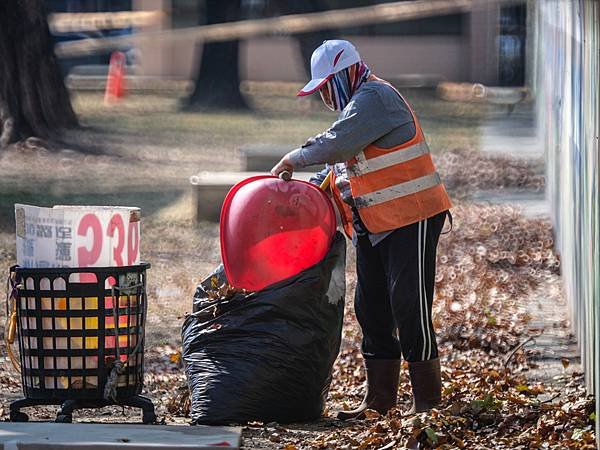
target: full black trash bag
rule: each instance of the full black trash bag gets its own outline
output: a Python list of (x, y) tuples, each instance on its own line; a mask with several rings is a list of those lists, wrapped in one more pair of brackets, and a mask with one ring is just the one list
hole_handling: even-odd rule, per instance
[(332, 367), (340, 348), (345, 294), (345, 238), (337, 232), (330, 250), (322, 261), (299, 274), (248, 296), (237, 294), (228, 301), (209, 301), (206, 292), (213, 275), (222, 282), (226, 281), (222, 265), (198, 287), (194, 300), (194, 313), (186, 317), (182, 328), (183, 354), (186, 374), (191, 394), (191, 416), (195, 424), (216, 424), (243, 423), (251, 420), (284, 423), (316, 420), (322, 415), (331, 380)]

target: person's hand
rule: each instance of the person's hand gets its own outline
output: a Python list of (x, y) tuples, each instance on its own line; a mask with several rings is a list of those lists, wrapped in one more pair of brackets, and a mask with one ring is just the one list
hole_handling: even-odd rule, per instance
[(279, 176), (281, 173), (286, 171), (290, 173), (290, 176), (293, 172), (294, 168), (293, 164), (289, 160), (287, 155), (285, 155), (271, 170), (271, 174), (275, 176)]

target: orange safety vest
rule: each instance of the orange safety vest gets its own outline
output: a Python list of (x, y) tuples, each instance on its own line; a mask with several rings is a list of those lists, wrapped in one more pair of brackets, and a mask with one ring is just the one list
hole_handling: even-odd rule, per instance
[[(384, 82), (394, 89), (407, 105), (413, 118), (416, 130), (415, 136), (407, 142), (392, 148), (384, 149), (371, 144), (350, 160), (345, 163), (354, 202), (359, 215), (369, 232), (374, 233), (389, 231), (426, 219), (449, 209), (451, 205), (449, 197), (435, 168), (422, 130), (415, 114), (399, 92), (387, 82), (373, 76), (369, 79)], [(334, 201), (340, 213), (346, 234), (352, 237), (352, 210), (342, 199), (341, 194), (335, 184), (335, 173), (330, 184), (333, 194)]]

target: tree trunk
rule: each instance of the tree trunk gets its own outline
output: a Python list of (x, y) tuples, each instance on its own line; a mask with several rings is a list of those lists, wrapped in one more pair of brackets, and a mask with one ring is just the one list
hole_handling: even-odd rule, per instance
[[(223, 42), (206, 43), (203, 47), (200, 65), (193, 92), (186, 101), (185, 108), (189, 110), (206, 109), (245, 109), (249, 107), (240, 91), (239, 66), (239, 40)], [(213, 24), (240, 20), (241, 0), (206, 0), (206, 24)]]
[(42, 0), (1, 0), (0, 6), (0, 149), (12, 142), (34, 136), (46, 139), (54, 138), (62, 128), (77, 126), (77, 120), (55, 55)]

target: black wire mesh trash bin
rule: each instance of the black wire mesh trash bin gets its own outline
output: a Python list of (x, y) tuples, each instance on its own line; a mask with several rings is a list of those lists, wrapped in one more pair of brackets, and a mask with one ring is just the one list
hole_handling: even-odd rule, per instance
[(144, 263), (134, 266), (93, 268), (32, 268), (12, 267), (10, 279), (12, 291), (9, 315), (16, 313), (22, 385), (25, 397), (10, 404), (10, 421), (27, 421), (28, 417), (19, 408), (39, 405), (62, 404), (57, 416), (56, 422), (71, 422), (73, 410), (80, 408), (95, 408), (114, 404), (143, 408), (143, 423), (155, 422), (156, 418), (151, 400), (141, 395), (144, 370), (144, 341), (147, 305), (146, 284), (146, 271), (151, 264)]

